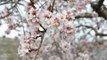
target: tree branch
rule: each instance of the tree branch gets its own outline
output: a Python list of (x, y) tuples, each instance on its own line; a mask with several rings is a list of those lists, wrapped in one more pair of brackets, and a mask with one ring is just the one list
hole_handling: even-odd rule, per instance
[(55, 0), (53, 0), (52, 6), (51, 4), (48, 8), (48, 10), (51, 12), (53, 12), (55, 3)]
[[(43, 28), (45, 30), (40, 32), (43, 33), (39, 36), (35, 38), (38, 39), (36, 38), (41, 37), (41, 40), (39, 46), (37, 50), (37, 52), (34, 58), (34, 60), (36, 60), (38, 55), (39, 55), (39, 52), (42, 45), (44, 39), (44, 35), (46, 31), (46, 29), (42, 26), (43, 25), (39, 23), (39, 26)], [(32, 7), (35, 9), (37, 8), (34, 6), (34, 2), (31, 0), (29, 1), (32, 3)], [(36, 15), (36, 14), (35, 13), (35, 15)]]
[(83, 18), (92, 18), (93, 17), (92, 14), (88, 13), (84, 13), (84, 15), (78, 15), (75, 17), (76, 19)]
[(9, 3), (11, 1), (9, 0), (8, 1), (2, 2), (0, 2), (0, 5), (4, 5)]
[(98, 4), (92, 3), (91, 2), (91, 7), (92, 7), (94, 11), (98, 13), (98, 15), (106, 19), (107, 19), (107, 11), (103, 9), (103, 11), (101, 7), (103, 6), (103, 4), (104, 0), (100, 0), (96, 3)]
[[(11, 6), (8, 10), (8, 12), (5, 12), (8, 14), (1, 16), (0, 15), (0, 19), (2, 19), (9, 16), (13, 13), (13, 11), (19, 2), (21, 0), (19, 0), (12, 5), (14, 6)], [(7, 3), (6, 1), (4, 4)], [(10, 10), (11, 12), (9, 12)], [(11, 10), (12, 8), (12, 11)]]
[(82, 26), (90, 29), (94, 31), (96, 36), (102, 36), (100, 37), (104, 36), (107, 36), (107, 34), (101, 33), (98, 32), (94, 27), (90, 26), (83, 25), (79, 25), (78, 27), (77, 25), (77, 28)]

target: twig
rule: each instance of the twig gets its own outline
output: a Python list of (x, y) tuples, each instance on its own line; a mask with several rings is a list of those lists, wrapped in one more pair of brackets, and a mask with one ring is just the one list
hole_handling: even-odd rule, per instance
[(98, 32), (94, 27), (90, 26), (83, 25), (79, 25), (78, 27), (77, 25), (77, 28), (82, 26), (88, 28), (92, 29), (93, 30), (94, 30), (96, 36), (107, 36), (107, 34), (101, 33)]
[(53, 0), (52, 6), (51, 4), (48, 8), (48, 10), (51, 12), (53, 12), (55, 3), (55, 0)]
[(20, 11), (18, 9), (20, 8), (16, 8), (19, 13), (19, 17), (20, 16), (23, 29), (23, 32), (25, 36), (25, 33), (23, 23), (22, 17)]
[(45, 31), (41, 37), (41, 40), (39, 46), (37, 50), (37, 52), (34, 58), (34, 60), (36, 60), (38, 55), (39, 55), (39, 52), (43, 42)]
[[(39, 52), (43, 42), (45, 31), (46, 33), (46, 29), (41, 25), (43, 24), (39, 24), (40, 26), (41, 27), (45, 30), (40, 32), (43, 34), (40, 35), (41, 39), (39, 46), (37, 50), (37, 52), (34, 58), (34, 60), (36, 60), (38, 55), (39, 55)], [(31, 0), (29, 1), (32, 3), (32, 7), (35, 9), (37, 8), (34, 6), (34, 2)], [(36, 14), (35, 13), (35, 15), (36, 15)]]

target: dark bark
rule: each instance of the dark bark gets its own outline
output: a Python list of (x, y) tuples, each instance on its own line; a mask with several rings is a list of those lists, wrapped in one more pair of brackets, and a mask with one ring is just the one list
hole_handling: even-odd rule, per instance
[(107, 12), (104, 8), (102, 11), (102, 8), (104, 0), (100, 0), (96, 3), (98, 4), (92, 3), (91, 2), (91, 6), (95, 12), (97, 12), (99, 16), (104, 18), (107, 19), (107, 15), (106, 12)]

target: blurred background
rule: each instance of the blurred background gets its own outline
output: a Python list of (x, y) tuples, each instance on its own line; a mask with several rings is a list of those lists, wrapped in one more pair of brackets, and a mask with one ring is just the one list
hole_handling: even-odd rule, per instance
[(18, 44), (19, 44), (18, 40), (14, 40), (10, 38), (0, 38), (0, 60), (20, 60), (20, 58), (18, 56), (17, 52)]

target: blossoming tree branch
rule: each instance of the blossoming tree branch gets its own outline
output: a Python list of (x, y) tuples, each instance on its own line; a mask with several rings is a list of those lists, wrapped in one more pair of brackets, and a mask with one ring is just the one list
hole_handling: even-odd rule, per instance
[[(107, 34), (101, 33), (103, 32), (99, 33), (97, 30), (101, 27), (99, 27), (99, 21), (96, 22), (96, 27), (92, 26), (90, 26), (80, 23), (79, 19), (80, 21), (83, 17), (84, 18), (90, 19), (95, 17), (97, 19), (96, 17), (102, 17), (104, 21), (105, 20), (107, 19), (107, 10), (105, 5), (103, 5), (104, 0), (100, 0), (95, 3), (90, 0), (1, 0), (0, 3), (0, 7), (2, 8), (0, 12), (0, 24), (2, 24), (2, 22), (5, 22), (5, 24), (8, 24), (8, 29), (4, 32), (7, 34), (11, 33), (11, 30), (15, 30), (18, 32), (22, 31), (24, 32), (20, 33), (18, 37), (20, 41), (20, 44), (18, 48), (18, 53), (21, 59), (24, 60), (90, 60), (94, 59), (90, 56), (89, 56), (87, 52), (85, 53), (80, 53), (79, 50), (78, 45), (76, 42), (76, 37), (80, 36), (79, 35), (77, 36), (75, 35), (77, 30), (78, 30), (77, 28), (81, 27), (81, 26), (94, 31), (96, 37), (97, 36), (107, 36)], [(92, 4), (91, 5), (90, 7), (93, 9), (93, 13), (89, 13), (83, 12), (88, 4)], [(76, 20), (80, 25), (79, 26), (75, 26), (75, 24), (73, 24)], [(86, 35), (82, 36), (84, 37), (78, 38), (80, 39), (84, 38)], [(83, 45), (87, 42), (82, 41), (81, 43), (85, 43)], [(86, 33), (87, 35), (90, 31), (87, 33)], [(95, 40), (94, 37), (93, 39)], [(83, 29), (82, 31), (84, 31)]]

